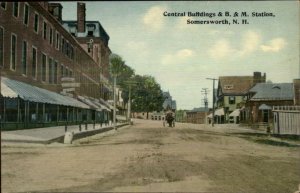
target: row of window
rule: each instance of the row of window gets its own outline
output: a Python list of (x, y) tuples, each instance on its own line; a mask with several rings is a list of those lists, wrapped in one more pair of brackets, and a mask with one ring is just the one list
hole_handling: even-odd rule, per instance
[[(47, 78), (47, 72), (48, 74), (48, 82), (51, 84), (57, 84), (58, 65), (58, 61), (55, 60), (51, 57), (47, 57), (47, 55), (43, 53), (41, 55), (41, 80), (45, 82), (47, 82), (46, 76)], [(10, 61), (10, 69), (15, 71), (16, 70), (17, 52), (17, 37), (16, 35), (12, 33), (11, 36), (11, 40)], [(23, 40), (22, 42), (21, 55), (21, 73), (26, 76), (27, 76), (28, 68), (27, 70), (28, 64), (28, 46), (27, 41)], [(34, 46), (32, 46), (31, 56), (31, 76), (35, 79), (37, 79), (37, 57), (38, 59), (37, 48)], [(69, 69), (62, 64), (61, 65), (61, 77), (72, 77), (74, 72), (70, 69)], [(3, 41), (1, 41), (0, 50), (3, 59)], [(0, 39), (3, 39), (3, 28), (0, 27), (0, 35), (1, 35)], [(2, 65), (3, 67), (3, 62)]]
[[(61, 35), (57, 31), (55, 34), (55, 31), (45, 19), (43, 19), (42, 34), (43, 39), (48, 40), (49, 44), (55, 46), (56, 49), (59, 50), (69, 58), (73, 60), (74, 58), (74, 49), (72, 45)], [(23, 22), (27, 27), (29, 23), (30, 14), (29, 11), (29, 5), (26, 3), (24, 3), (24, 9)], [(39, 14), (35, 12), (34, 14), (34, 18), (33, 25), (34, 32), (38, 34), (39, 30)], [(13, 16), (15, 17), (19, 17), (19, 11), (20, 5), (19, 7), (19, 2), (13, 2)], [(1, 2), (1, 7), (6, 10), (6, 2)], [(53, 45), (54, 43), (54, 38), (55, 40), (55, 45)]]

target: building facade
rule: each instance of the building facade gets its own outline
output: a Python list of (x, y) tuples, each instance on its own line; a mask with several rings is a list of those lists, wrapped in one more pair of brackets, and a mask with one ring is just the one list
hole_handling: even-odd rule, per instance
[[(69, 124), (85, 121), (91, 122), (96, 120), (107, 121), (110, 117), (110, 109), (103, 99), (104, 93), (101, 86), (101, 77), (106, 77), (103, 66), (108, 65), (108, 62), (99, 63), (84, 49), (80, 43), (62, 24), (61, 16), (62, 12), (62, 7), (59, 3), (37, 2), (1, 2), (0, 7), (0, 57), (1, 79), (1, 116), (2, 128), (24, 128), (25, 123), (25, 128), (56, 125), (68, 123)], [(30, 94), (19, 85), (23, 85), (27, 88), (38, 94), (29, 98)], [(53, 93), (54, 99), (40, 100), (42, 96), (52, 96)], [(16, 94), (16, 98), (12, 98), (8, 91), (9, 89)], [(54, 97), (63, 99), (56, 101)], [(68, 100), (75, 103), (67, 103)], [(106, 44), (105, 50), (109, 49)], [(14, 117), (14, 112), (18, 115)]]
[(217, 94), (218, 99), (217, 100), (217, 108), (223, 108), (224, 110), (224, 122), (228, 122), (229, 120), (229, 115), (235, 110), (239, 108), (242, 108), (246, 100), (247, 95), (249, 90), (250, 89), (255, 85), (258, 83), (265, 82), (266, 80), (266, 73), (262, 76), (260, 72), (254, 72), (253, 76), (223, 76), (219, 77), (218, 87)]
[(249, 94), (250, 96), (246, 103), (245, 108), (241, 112), (241, 120), (245, 121), (245, 120), (252, 124), (263, 123), (273, 123), (273, 117), (272, 110), (274, 106), (289, 106), (294, 105), (294, 87), (293, 83), (259, 83), (249, 90)]
[(112, 91), (113, 93), (112, 87), (109, 81), (110, 76), (109, 71), (109, 58), (111, 51), (108, 46), (109, 41), (110, 37), (109, 36), (99, 21), (86, 21), (86, 9), (84, 3), (77, 3), (77, 20), (62, 21), (63, 27), (73, 36), (74, 36), (83, 49), (91, 56), (98, 65), (98, 71), (95, 72), (101, 75), (98, 81), (100, 85), (101, 97), (107, 100), (112, 98)]
[(209, 113), (209, 109), (204, 107), (199, 107), (201, 108), (194, 108), (193, 110), (189, 111), (186, 112), (186, 120), (188, 123), (201, 124), (206, 124), (207, 122), (207, 117)]

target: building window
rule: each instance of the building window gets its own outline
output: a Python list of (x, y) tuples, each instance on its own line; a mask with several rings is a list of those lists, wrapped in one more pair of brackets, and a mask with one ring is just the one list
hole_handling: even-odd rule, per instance
[(37, 64), (37, 49), (33, 47), (32, 50), (32, 77), (36, 79)]
[(60, 50), (59, 49), (59, 47), (60, 41), (59, 34), (57, 32), (56, 34), (56, 49)]
[(6, 2), (2, 2), (0, 3), (2, 8), (6, 10)]
[(4, 66), (4, 60), (3, 62), (4, 58), (4, 30), (1, 26), (0, 28), (0, 66), (4, 67), (2, 66)]
[(18, 17), (19, 15), (19, 2), (14, 2), (13, 5), (13, 15), (14, 17)]
[(29, 8), (28, 4), (24, 4), (24, 21), (23, 21), (25, 25), (28, 25), (29, 19)]
[(69, 71), (67, 67), (66, 66), (64, 74), (67, 78), (69, 75)]
[(93, 48), (93, 44), (91, 43), (87, 43), (88, 51), (89, 54), (91, 52)]
[(46, 39), (47, 39), (47, 23), (45, 22), (43, 22), (43, 38)]
[(235, 96), (229, 96), (229, 104), (235, 104)]
[(22, 74), (26, 75), (27, 73), (27, 42), (25, 41), (23, 41), (22, 46), (22, 62), (21, 60), (22, 68)]
[(224, 85), (224, 89), (227, 90), (232, 90), (233, 89), (233, 85)]
[(39, 17), (37, 13), (35, 13), (34, 18), (34, 31), (38, 33), (39, 19)]
[(52, 46), (53, 38), (53, 30), (54, 29), (50, 28), (49, 35), (49, 42)]
[(17, 50), (16, 51), (17, 44), (17, 36), (13, 34), (11, 36), (11, 60), (10, 67), (12, 70), (16, 70), (16, 59), (17, 53), (16, 54)]
[(60, 49), (63, 54), (64, 52), (65, 41), (64, 38), (61, 38), (61, 48)]
[(45, 83), (46, 79), (46, 60), (47, 58), (45, 54), (42, 54), (42, 81), (44, 81)]
[(64, 77), (64, 66), (65, 65), (61, 64), (60, 73), (61, 71), (61, 77)]
[(57, 84), (57, 79), (58, 67), (58, 63), (59, 62), (55, 61), (54, 66), (54, 83)]
[(49, 57), (48, 60), (48, 72), (49, 82), (50, 84), (53, 83), (53, 59)]
[(88, 25), (87, 28), (88, 33), (87, 36), (92, 37), (94, 36), (95, 26), (96, 25), (91, 24), (93, 25)]
[(72, 77), (73, 77), (73, 71), (71, 69), (69, 72), (69, 76)]

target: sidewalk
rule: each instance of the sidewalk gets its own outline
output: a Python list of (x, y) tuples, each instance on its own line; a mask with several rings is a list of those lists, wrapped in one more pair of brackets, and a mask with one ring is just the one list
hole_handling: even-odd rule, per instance
[[(20, 142), (35, 143), (39, 143), (48, 144), (52, 142), (63, 142), (65, 134), (65, 126), (57, 126), (55, 127), (49, 127), (43, 128), (29, 129), (9, 131), (1, 131), (1, 142)], [(81, 132), (79, 129), (79, 125), (74, 125), (68, 126), (67, 131), (68, 132), (72, 132), (74, 137), (72, 139), (76, 139), (88, 136), (107, 131), (113, 129), (113, 125), (104, 125), (100, 126), (100, 124), (95, 124), (95, 128), (93, 124), (88, 124), (86, 129), (85, 124), (81, 125)], [(119, 123), (118, 122), (117, 127), (121, 127), (122, 126), (127, 125), (127, 123)]]

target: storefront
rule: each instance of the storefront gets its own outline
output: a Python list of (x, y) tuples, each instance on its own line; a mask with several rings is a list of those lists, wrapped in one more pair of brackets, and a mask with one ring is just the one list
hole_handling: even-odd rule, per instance
[(37, 128), (64, 125), (71, 125), (83, 123), (102, 123), (108, 122), (111, 117), (108, 116), (110, 109), (90, 100), (86, 103), (83, 102), (76, 99), (43, 89), (21, 82), (2, 77), (1, 82), (0, 110), (1, 130)]

